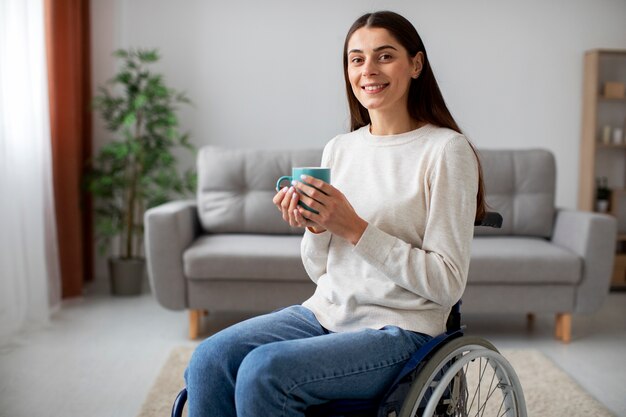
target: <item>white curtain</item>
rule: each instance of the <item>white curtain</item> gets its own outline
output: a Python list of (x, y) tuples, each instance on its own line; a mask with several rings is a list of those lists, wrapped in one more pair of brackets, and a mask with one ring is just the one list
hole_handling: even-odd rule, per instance
[(60, 304), (60, 285), (52, 186), (51, 151), (44, 21), (44, 0), (0, 0), (0, 340), (28, 326), (38, 326), (48, 321), (51, 314)]

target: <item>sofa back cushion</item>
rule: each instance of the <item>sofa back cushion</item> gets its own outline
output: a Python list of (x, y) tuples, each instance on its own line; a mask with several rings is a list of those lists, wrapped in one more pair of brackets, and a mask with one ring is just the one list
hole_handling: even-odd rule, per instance
[(276, 180), (282, 175), (291, 175), (291, 168), (295, 166), (319, 166), (321, 162), (322, 149), (312, 150), (265, 150), (237, 149), (209, 146), (204, 146), (198, 154), (198, 208), (201, 224), (206, 231), (212, 233), (253, 233), (276, 234), (303, 234), (303, 228), (292, 228), (285, 222), (272, 202), (275, 191)]
[(555, 212), (555, 188), (556, 172), (554, 156), (550, 151), (542, 149), (531, 149), (527, 150), (479, 150), (483, 172), (486, 192), (486, 199), (490, 211), (498, 211), (503, 217), (503, 224), (501, 230), (488, 227), (475, 227), (475, 235), (519, 235), (543, 237), (550, 237), (552, 233), (553, 223)]
[[(212, 233), (240, 233), (301, 234), (303, 229), (290, 227), (282, 219), (272, 202), (276, 180), (283, 175), (290, 175), (292, 166), (320, 166), (322, 150), (266, 150), (236, 149), (211, 146), (204, 146), (198, 154), (198, 207), (200, 220), (205, 230)], [(503, 224), (501, 229), (480, 226), (475, 228), (475, 235), (516, 235), (550, 237), (553, 228), (556, 171), (554, 157), (549, 151), (540, 149), (525, 150), (479, 150), (480, 154), (489, 209), (503, 215)]]

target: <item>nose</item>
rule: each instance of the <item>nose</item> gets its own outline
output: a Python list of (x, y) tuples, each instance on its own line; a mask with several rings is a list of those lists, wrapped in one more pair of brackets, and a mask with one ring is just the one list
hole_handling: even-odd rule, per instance
[(362, 67), (362, 76), (370, 76), (377, 75), (378, 73), (378, 69), (375, 61), (371, 60), (366, 60), (366, 61)]

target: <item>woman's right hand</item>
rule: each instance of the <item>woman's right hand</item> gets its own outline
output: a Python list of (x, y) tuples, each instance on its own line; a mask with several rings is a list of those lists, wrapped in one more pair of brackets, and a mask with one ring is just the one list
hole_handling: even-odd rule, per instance
[(278, 191), (273, 200), (273, 202), (282, 214), (283, 220), (293, 227), (309, 227), (315, 233), (320, 233), (326, 230), (315, 223), (304, 218), (297, 209), (299, 199), (299, 195), (293, 186), (290, 187), (285, 187)]

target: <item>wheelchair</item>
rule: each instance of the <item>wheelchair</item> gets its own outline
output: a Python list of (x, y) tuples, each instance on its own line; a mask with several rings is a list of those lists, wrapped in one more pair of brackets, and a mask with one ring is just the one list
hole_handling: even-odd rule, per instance
[[(379, 398), (363, 400), (335, 400), (322, 404), (309, 407), (306, 411), (306, 417), (455, 417), (486, 416), (527, 417), (526, 406), (522, 388), (516, 373), (510, 364), (491, 343), (482, 338), (464, 335), (465, 326), (461, 326), (460, 301), (451, 310), (446, 326), (446, 332), (436, 336), (414, 353), (384, 395)], [(500, 228), (502, 223), (501, 214), (490, 211), (477, 225)], [(187, 397), (187, 392), (184, 388), (178, 395), (172, 408), (172, 417), (181, 417)]]

